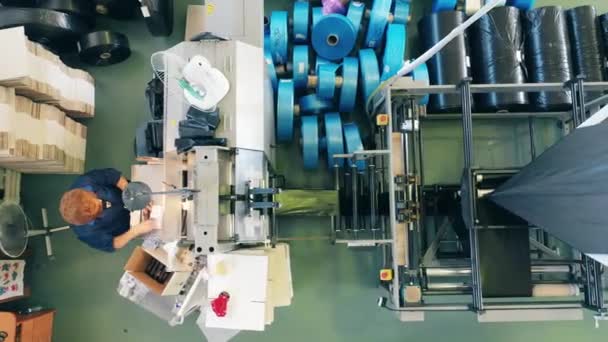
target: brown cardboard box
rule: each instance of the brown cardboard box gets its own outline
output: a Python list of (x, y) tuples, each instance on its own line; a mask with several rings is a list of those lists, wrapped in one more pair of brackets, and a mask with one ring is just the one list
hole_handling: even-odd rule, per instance
[(137, 247), (133, 252), (126, 264), (124, 270), (143, 283), (149, 289), (156, 294), (164, 296), (178, 295), (182, 289), (190, 275), (192, 269), (190, 265), (178, 264), (174, 266), (175, 271), (163, 285), (157, 282), (145, 273), (146, 267), (154, 258), (166, 266), (168, 265), (168, 257), (166, 252), (159, 248), (152, 250), (145, 249), (141, 247)]

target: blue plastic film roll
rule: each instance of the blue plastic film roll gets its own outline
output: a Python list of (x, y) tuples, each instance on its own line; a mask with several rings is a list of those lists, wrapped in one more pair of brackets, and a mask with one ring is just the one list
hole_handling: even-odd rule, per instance
[(273, 89), (276, 93), (277, 90), (278, 80), (276, 71), (271, 54), (268, 50), (265, 50), (264, 55), (265, 53), (265, 58), (266, 68), (269, 78), (271, 81)]
[(293, 77), (294, 85), (296, 89), (304, 89), (307, 87), (309, 72), (309, 50), (307, 45), (295, 45), (293, 49), (293, 60), (292, 64), (293, 72)]
[[(412, 76), (415, 81), (419, 81), (424, 83), (426, 86), (430, 85), (429, 74), (428, 69), (425, 63), (424, 63), (419, 66), (413, 70), (412, 75)], [(420, 99), (419, 104), (422, 105), (427, 105), (429, 101), (429, 95), (427, 94)]]
[(286, 64), (288, 60), (288, 15), (286, 11), (276, 11), (271, 13), (270, 33), (272, 58), (276, 64)]
[(290, 142), (293, 138), (294, 105), (294, 86), (292, 80), (280, 80), (278, 85), (277, 108), (277, 140), (280, 142)]
[(320, 98), (328, 100), (332, 100), (334, 98), (336, 85), (336, 72), (339, 66), (333, 63), (326, 63), (320, 65), (317, 72), (318, 77), (317, 82), (317, 93)]
[(317, 116), (303, 116), (301, 119), (302, 150), (303, 161), (305, 169), (314, 169), (318, 167), (319, 155), (319, 139), (318, 120)]
[(432, 7), (432, 12), (449, 11), (454, 10), (457, 4), (457, 0), (433, 0)]
[(332, 101), (328, 100), (322, 99), (315, 94), (311, 94), (301, 97), (299, 101), (300, 112), (304, 113), (319, 114), (331, 110), (334, 106)]
[(314, 30), (314, 27), (323, 16), (323, 8), (321, 7), (316, 7), (312, 8), (312, 27)]
[(312, 45), (318, 55), (326, 59), (333, 61), (340, 60), (349, 54), (352, 50), (356, 41), (356, 33), (352, 22), (345, 16), (337, 14), (331, 14), (322, 17), (313, 28), (312, 35)]
[(347, 57), (343, 59), (342, 70), (342, 75), (343, 81), (340, 93), (339, 108), (340, 112), (352, 112), (356, 103), (359, 72), (359, 60), (355, 57)]
[(330, 61), (321, 57), (317, 56), (315, 66), (315, 74), (318, 75), (318, 71), (320, 66), (321, 65), (329, 63), (331, 63)]
[(352, 1), (349, 5), (347, 14), (347, 18), (350, 19), (355, 29), (357, 36), (361, 26), (362, 19), (364, 15), (365, 11), (365, 4), (361, 2), (357, 1)]
[(310, 6), (308, 1), (298, 1), (294, 3), (293, 14), (293, 25), (294, 43), (305, 43), (308, 39), (308, 35), (310, 19)]
[(522, 10), (529, 10), (533, 8), (535, 4), (535, 0), (508, 0), (507, 2), (507, 6), (512, 6)]
[(383, 38), (384, 33), (386, 26), (388, 22), (388, 17), (390, 12), (391, 6), (391, 0), (375, 0), (371, 12), (369, 22), (368, 29), (365, 41), (365, 46), (371, 48), (375, 48), (379, 46)]
[(264, 21), (264, 34), (267, 35), (270, 33), (270, 18), (266, 16), (265, 15), (263, 19)]
[(333, 166), (343, 167), (345, 161), (341, 158), (332, 158), (336, 154), (344, 154), (344, 146), (342, 126), (340, 115), (339, 113), (328, 113), (324, 115), (327, 156), (328, 167), (332, 168)]
[[(345, 140), (347, 153), (351, 154), (355, 152), (364, 150), (358, 127), (353, 123), (348, 123), (343, 125), (344, 137)], [(366, 167), (366, 164), (364, 160), (356, 161), (356, 166), (359, 171), (364, 171)], [(352, 167), (354, 162), (349, 161), (349, 165)]]
[(406, 29), (404, 24), (389, 24), (387, 29), (385, 50), (383, 58), (382, 81), (386, 80), (396, 74), (398, 70), (402, 67), (406, 48)]
[(405, 24), (409, 21), (411, 6), (411, 0), (395, 0), (393, 14), (394, 18), (392, 24)]
[(379, 70), (377, 58), (374, 50), (370, 49), (364, 49), (359, 51), (359, 55), (360, 73), (361, 78), (362, 88), (364, 99), (366, 101), (372, 93), (379, 85), (380, 78), (379, 77)]

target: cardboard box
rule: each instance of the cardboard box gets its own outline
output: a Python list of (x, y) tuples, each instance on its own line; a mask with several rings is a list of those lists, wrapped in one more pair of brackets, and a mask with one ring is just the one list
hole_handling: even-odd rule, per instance
[(157, 282), (145, 273), (146, 267), (154, 258), (164, 265), (168, 267), (168, 255), (164, 250), (159, 248), (152, 250), (145, 249), (141, 247), (137, 247), (133, 252), (123, 269), (142, 283), (155, 294), (163, 296), (167, 296), (178, 295), (181, 291), (191, 273), (192, 269), (191, 265), (182, 264), (178, 262), (173, 264), (174, 271), (167, 281), (163, 284)]

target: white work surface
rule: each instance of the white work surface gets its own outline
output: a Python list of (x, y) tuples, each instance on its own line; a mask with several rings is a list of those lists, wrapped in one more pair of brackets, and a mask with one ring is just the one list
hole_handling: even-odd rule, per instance
[(219, 317), (212, 311), (211, 307), (207, 307), (206, 326), (210, 328), (263, 331), (265, 324), (265, 316), (267, 296), (268, 256), (228, 254), (211, 254), (207, 258), (209, 275), (208, 290), (208, 298), (212, 300), (218, 297), (222, 292), (226, 292), (230, 295), (226, 317)]

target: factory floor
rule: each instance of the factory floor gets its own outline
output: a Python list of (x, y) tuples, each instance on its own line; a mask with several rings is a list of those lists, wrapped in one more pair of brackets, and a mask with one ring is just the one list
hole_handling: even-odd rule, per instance
[[(574, 322), (479, 324), (472, 313), (429, 313), (423, 323), (400, 323), (394, 314), (375, 306), (375, 299), (382, 292), (377, 289), (378, 256), (375, 250), (349, 250), (344, 247), (331, 245), (326, 241), (296, 241), (291, 243), (291, 256), (295, 294), (292, 306), (275, 310), (275, 322), (263, 333), (242, 332), (233, 341), (441, 341), (580, 341), (605, 340), (608, 333), (608, 322), (595, 329), (590, 313), (585, 314), (585, 320)], [(204, 341), (202, 335), (191, 318), (182, 326), (173, 328), (117, 295), (116, 288), (123, 266), (136, 242), (114, 254), (97, 252), (80, 243), (71, 232), (53, 235), (54, 261), (45, 257), (43, 241), (36, 239), (31, 242), (32, 255), (28, 261), (28, 277), (34, 295), (24, 304), (56, 308), (57, 312), (54, 329), (54, 341), (62, 342), (141, 341), (151, 342), (170, 341), (179, 342)], [(135, 126), (149, 118), (143, 94), (145, 86), (152, 76), (149, 61), (150, 53), (167, 48), (183, 40), (186, 4), (201, 1), (176, 0), (176, 18), (174, 34), (168, 38), (152, 38), (142, 21), (123, 22), (103, 21), (98, 27), (109, 27), (128, 35), (134, 54), (125, 62), (114, 66), (89, 69), (96, 80), (96, 117), (88, 122), (87, 168), (115, 167), (128, 175), (133, 159), (133, 137)], [(528, 148), (505, 148), (503, 143), (525, 138), (527, 123), (506, 122), (504, 129), (497, 130), (495, 125), (481, 122), (476, 133), (481, 142), (475, 146), (482, 160), (495, 166), (527, 163)], [(456, 180), (460, 171), (459, 128), (455, 123), (438, 123), (428, 138), (426, 165), (431, 169), (428, 176), (433, 180)], [(40, 224), (40, 208), (48, 208), (51, 225), (64, 225), (57, 211), (60, 195), (73, 180), (74, 176), (27, 175), (23, 179), (23, 204), (33, 223)], [(279, 170), (289, 175), (289, 187), (327, 187), (329, 178), (323, 171), (314, 173), (303, 172), (296, 162), (292, 162), (287, 156), (297, 155), (292, 147), (279, 150)], [(329, 223), (328, 219), (292, 219), (281, 220), (282, 236), (319, 236), (328, 234)], [(602, 12), (608, 11), (608, 2), (601, 0), (574, 1), (538, 0), (536, 6), (561, 4), (568, 7), (592, 3)], [(537, 122), (540, 126), (538, 142), (541, 149), (555, 139), (559, 132), (553, 123)], [(290, 7), (291, 0), (267, 0), (266, 11)]]

